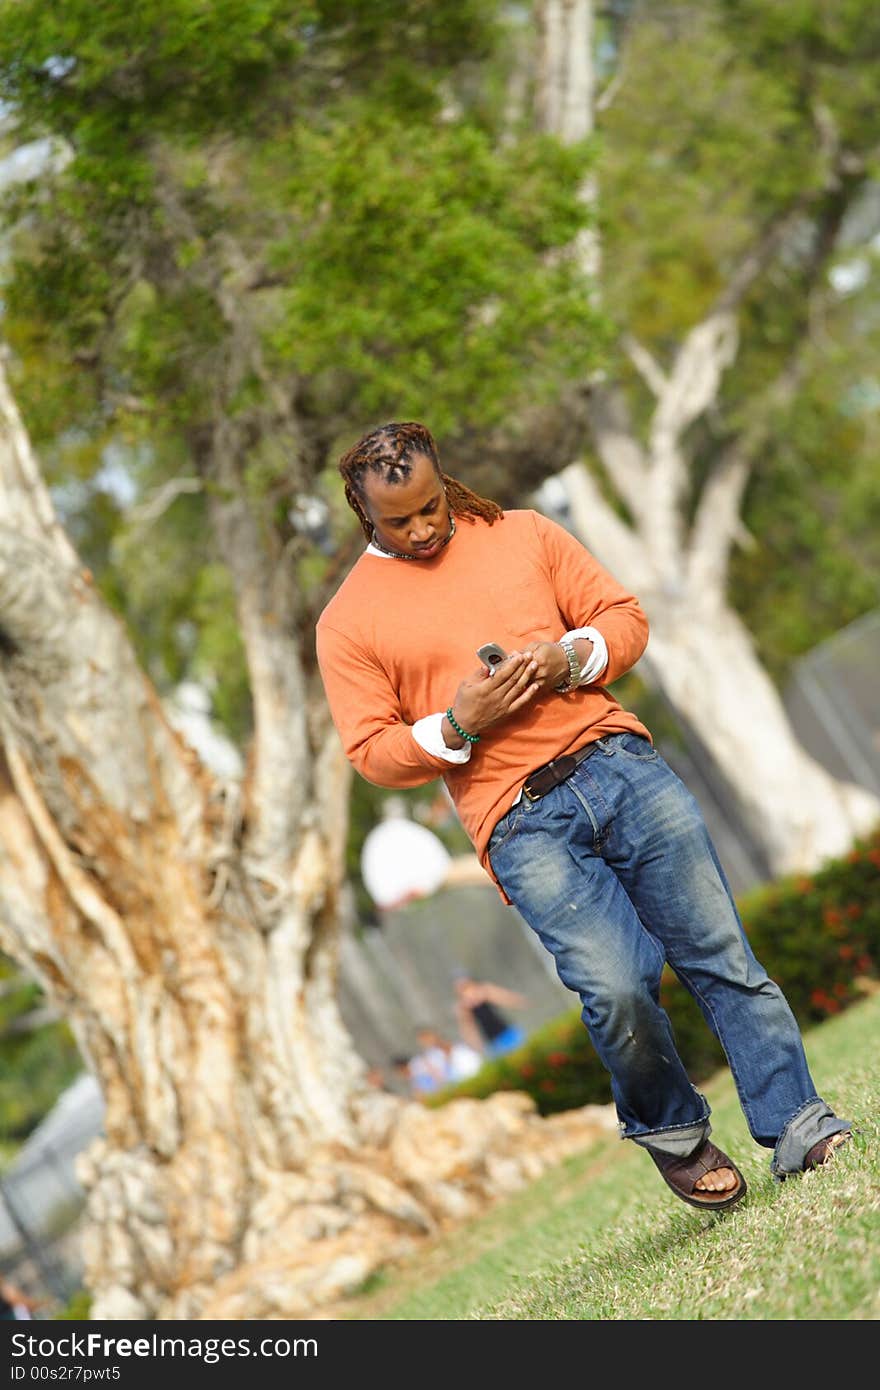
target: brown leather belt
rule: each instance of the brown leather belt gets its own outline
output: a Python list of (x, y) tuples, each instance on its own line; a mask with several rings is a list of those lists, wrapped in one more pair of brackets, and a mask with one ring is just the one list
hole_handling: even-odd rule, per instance
[(523, 794), (531, 801), (536, 801), (567, 779), (581, 762), (596, 750), (596, 740), (571, 754), (563, 755), (530, 773), (522, 787)]

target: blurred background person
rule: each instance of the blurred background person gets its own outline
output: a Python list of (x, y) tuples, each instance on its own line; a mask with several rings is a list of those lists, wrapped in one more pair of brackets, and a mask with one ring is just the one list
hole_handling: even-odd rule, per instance
[(420, 1051), (409, 1060), (408, 1071), (413, 1091), (417, 1093), (429, 1093), (467, 1078), (475, 1073), (482, 1064), (481, 1052), (465, 1041), (452, 1041), (431, 1027), (422, 1026), (417, 1033)]
[(0, 1277), (0, 1320), (29, 1320), (33, 1318), (33, 1311), (39, 1306), (40, 1300), (33, 1298), (12, 1282), (4, 1277)]
[(496, 1057), (517, 1047), (525, 1040), (525, 1034), (522, 1028), (508, 1020), (502, 1010), (521, 1008), (527, 1004), (527, 998), (520, 993), (491, 982), (474, 980), (463, 974), (458, 974), (455, 979), (457, 1025), (461, 1036), (474, 1050), (488, 1057)]

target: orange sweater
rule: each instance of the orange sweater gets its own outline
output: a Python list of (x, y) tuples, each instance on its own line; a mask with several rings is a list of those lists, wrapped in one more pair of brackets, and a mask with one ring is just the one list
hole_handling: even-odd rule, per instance
[(511, 652), (534, 640), (556, 641), (568, 629), (594, 625), (606, 640), (610, 660), (602, 678), (610, 684), (634, 665), (647, 643), (647, 619), (639, 604), (565, 529), (534, 511), (512, 510), (491, 526), (479, 519), (456, 518), (456, 532), (449, 544), (430, 560), (405, 561), (364, 553), (322, 613), (317, 626), (318, 660), (333, 717), (349, 759), (365, 779), (383, 787), (413, 787), (443, 776), (463, 825), (490, 876), (486, 847), (496, 821), (509, 809), (530, 771), (603, 735), (629, 730), (650, 737), (644, 726), (601, 685), (582, 686), (566, 695), (542, 694), (512, 716), (484, 730), (467, 763), (451, 764), (421, 748), (410, 729), (422, 717), (446, 710), (462, 680), (478, 668), (477, 647), (492, 640)]

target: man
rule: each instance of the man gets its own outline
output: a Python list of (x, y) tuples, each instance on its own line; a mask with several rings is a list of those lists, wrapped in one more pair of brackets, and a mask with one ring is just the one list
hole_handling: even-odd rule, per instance
[[(722, 1210), (743, 1198), (747, 1184), (734, 1162), (711, 1142), (708, 1104), (688, 1080), (659, 1000), (660, 975), (666, 960), (691, 992), (725, 1049), (750, 1131), (758, 1143), (774, 1150), (770, 1168), (778, 1179), (825, 1163), (850, 1129), (815, 1092), (796, 1023), (783, 996), (752, 954), (696, 802), (654, 749), (648, 730), (605, 688), (635, 664), (647, 643), (647, 620), (638, 602), (565, 530), (534, 511), (504, 511), (441, 472), (435, 443), (424, 425), (391, 423), (363, 437), (339, 462), (348, 502), (360, 519), (369, 545), (318, 620), (317, 653), (333, 716), (349, 759), (366, 779), (383, 786), (408, 788), (442, 776), (483, 865), (555, 958), (560, 979), (581, 997), (583, 1021), (608, 1072), (623, 1134), (646, 1149), (675, 1195), (697, 1207)], [(473, 652), (490, 641), (509, 653), (495, 668), (473, 668)]]

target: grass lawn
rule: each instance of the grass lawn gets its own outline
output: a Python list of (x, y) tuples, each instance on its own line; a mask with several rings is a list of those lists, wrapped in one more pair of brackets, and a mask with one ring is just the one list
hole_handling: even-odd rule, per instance
[(735, 1160), (749, 1183), (748, 1196), (728, 1213), (707, 1214), (685, 1205), (669, 1191), (644, 1151), (610, 1136), (396, 1268), (374, 1278), (361, 1294), (338, 1307), (335, 1317), (368, 1320), (694, 1320), (699, 1319), (806, 1320), (875, 1319), (880, 1317), (880, 1047), (880, 995), (875, 995), (805, 1035), (807, 1053), (819, 1093), (856, 1126), (857, 1135), (828, 1168), (779, 1185), (769, 1174), (769, 1153), (751, 1141), (727, 1071), (702, 1087), (713, 1107), (713, 1137)]

